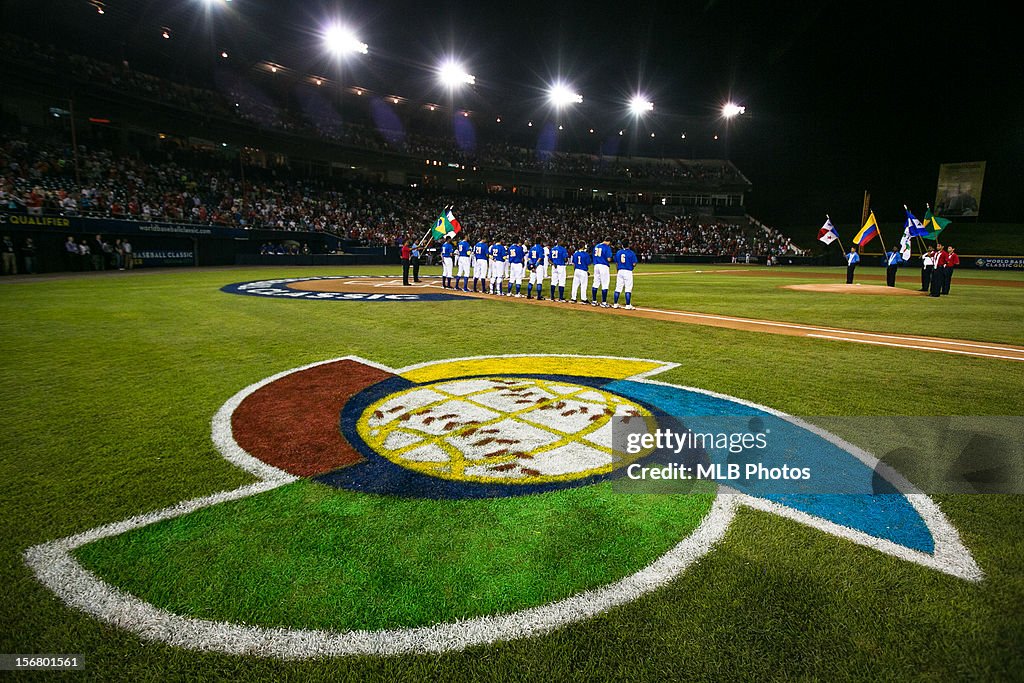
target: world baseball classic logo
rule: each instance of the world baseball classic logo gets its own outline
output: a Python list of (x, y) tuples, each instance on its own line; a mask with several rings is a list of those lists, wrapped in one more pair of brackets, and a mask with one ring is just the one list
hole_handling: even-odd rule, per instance
[[(112, 625), (181, 648), (292, 659), (363, 654), (438, 653), (543, 634), (600, 614), (664, 587), (717, 545), (742, 506), (765, 511), (892, 556), (972, 582), (984, 576), (949, 521), (933, 501), (871, 455), (814, 425), (738, 398), (654, 379), (678, 365), (647, 359), (542, 355), (443, 359), (396, 369), (358, 357), (339, 358), (281, 372), (237, 392), (212, 418), (212, 439), (221, 455), (259, 481), (30, 548), (24, 558), (39, 580), (68, 604)], [(241, 548), (228, 575), (175, 561), (213, 535)], [(252, 597), (233, 593), (238, 572), (285, 602), (263, 615), (236, 607)], [(700, 484), (684, 493), (629, 492), (644, 477), (686, 479), (692, 470)], [(805, 488), (811, 473), (818, 479), (860, 482), (868, 488), (848, 495), (819, 494)], [(182, 610), (174, 592), (198, 585), (226, 606)], [(140, 566), (139, 555), (159, 567), (162, 586), (136, 585), (119, 564)], [(734, 416), (753, 432), (736, 439), (713, 427), (718, 416)], [(304, 566), (324, 567), (318, 580), (295, 588)], [(219, 562), (231, 549), (219, 546), (210, 564)], [(218, 532), (238, 524), (239, 534)], [(306, 607), (289, 611), (289, 599)]]

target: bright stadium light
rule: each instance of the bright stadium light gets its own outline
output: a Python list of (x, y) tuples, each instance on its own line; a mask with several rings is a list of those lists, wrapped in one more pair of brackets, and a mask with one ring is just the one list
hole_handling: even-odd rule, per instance
[(582, 103), (583, 99), (582, 95), (577, 93), (570, 87), (562, 83), (556, 83), (549, 88), (549, 101), (557, 108), (574, 104)]
[(438, 70), (439, 79), (443, 85), (449, 88), (454, 88), (463, 85), (475, 85), (475, 77), (467, 72), (463, 66), (454, 60), (449, 59), (442, 64)]
[(722, 116), (725, 118), (730, 119), (745, 113), (745, 107), (730, 102), (723, 105), (722, 110)]
[(629, 104), (629, 108), (633, 115), (638, 117), (643, 115), (648, 112), (653, 111), (654, 107), (654, 103), (646, 99), (646, 97), (638, 94), (631, 99)]
[(338, 24), (333, 24), (323, 31), (323, 39), (326, 49), (334, 55), (338, 57), (353, 53), (368, 54), (368, 45), (360, 41), (353, 31)]

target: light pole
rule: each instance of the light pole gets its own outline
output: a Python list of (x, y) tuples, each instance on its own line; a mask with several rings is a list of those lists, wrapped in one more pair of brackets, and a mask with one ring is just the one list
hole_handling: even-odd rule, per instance
[(730, 125), (732, 121), (746, 112), (746, 108), (731, 101), (729, 101), (722, 106), (721, 113), (721, 117), (725, 120), (726, 124), (724, 133), (725, 137), (725, 158), (728, 162), (729, 156), (729, 135)]
[(447, 58), (438, 67), (437, 71), (439, 83), (446, 89), (448, 110), (450, 114), (453, 138), (457, 138), (456, 123), (456, 113), (454, 105), (454, 98), (456, 90), (465, 86), (475, 85), (476, 79), (474, 75), (468, 73), (464, 65), (453, 58)]
[(344, 61), (352, 54), (368, 54), (368, 45), (360, 40), (354, 31), (339, 22), (333, 22), (326, 27), (322, 33), (323, 44), (328, 53), (334, 57), (338, 68), (339, 96), (339, 107), (342, 120), (344, 122), (343, 102), (344, 88)]

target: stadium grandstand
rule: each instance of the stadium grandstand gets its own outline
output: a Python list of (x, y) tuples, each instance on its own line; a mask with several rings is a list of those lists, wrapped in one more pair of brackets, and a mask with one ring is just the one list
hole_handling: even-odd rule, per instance
[[(138, 239), (135, 248), (155, 247), (151, 252), (191, 253), (192, 264), (231, 264), (268, 249), (267, 244), (302, 243), (314, 253), (346, 253), (374, 263), (395, 259), (393, 245), (422, 236), (444, 204), (455, 204), (463, 225), (473, 234), (512, 240), (538, 238), (575, 245), (591, 244), (610, 235), (630, 242), (643, 260), (752, 259), (804, 254), (789, 238), (746, 215), (743, 200), (751, 184), (733, 164), (724, 159), (683, 157), (686, 146), (654, 146), (655, 134), (640, 142), (610, 128), (606, 137), (589, 128), (562, 135), (554, 121), (528, 120), (513, 131), (500, 114), (390, 97), (354, 86), (323, 89), (323, 82), (266, 63), (239, 73), (218, 69), (209, 87), (155, 76), (11, 35), (2, 40), (4, 78), (16, 84), (4, 100), (0, 156), (0, 206), (7, 228), (34, 233), (43, 269), (67, 267), (59, 253), (65, 236), (128, 235), (153, 222), (163, 226)], [(183, 264), (182, 260), (154, 258), (147, 265)], [(206, 242), (223, 236), (214, 249)]]

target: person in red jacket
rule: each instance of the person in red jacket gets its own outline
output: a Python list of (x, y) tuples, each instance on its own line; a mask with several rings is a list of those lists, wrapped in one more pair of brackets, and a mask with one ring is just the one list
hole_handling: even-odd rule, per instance
[(412, 251), (410, 243), (407, 239), (402, 245), (401, 250), (401, 259), (403, 266), (403, 286), (410, 286), (409, 279), (409, 274)]
[(954, 246), (949, 245), (946, 249), (946, 258), (944, 263), (942, 293), (944, 295), (949, 295), (952, 276), (954, 268), (959, 266), (960, 261), (959, 257), (955, 252)]
[(937, 243), (935, 255), (935, 260), (934, 269), (931, 280), (929, 296), (934, 297), (939, 297), (942, 293), (944, 278), (944, 265), (947, 258), (947, 254), (942, 245)]

